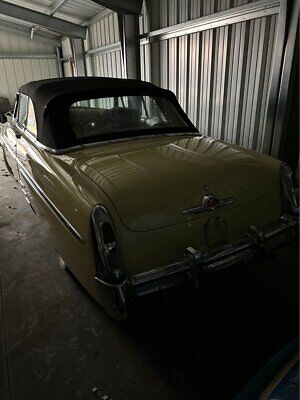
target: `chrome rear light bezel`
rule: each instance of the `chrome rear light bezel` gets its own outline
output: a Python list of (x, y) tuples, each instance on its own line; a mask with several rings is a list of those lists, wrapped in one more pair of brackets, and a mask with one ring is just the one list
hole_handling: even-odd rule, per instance
[[(119, 284), (125, 281), (125, 266), (120, 244), (117, 238), (117, 236), (112, 219), (106, 208), (102, 205), (96, 205), (93, 209), (91, 214), (92, 228), (92, 232), (97, 271), (97, 276), (105, 282), (112, 284)], [(106, 243), (103, 231), (104, 224), (109, 224), (112, 230), (115, 240)], [(115, 260), (119, 261), (117, 267), (111, 264)]]

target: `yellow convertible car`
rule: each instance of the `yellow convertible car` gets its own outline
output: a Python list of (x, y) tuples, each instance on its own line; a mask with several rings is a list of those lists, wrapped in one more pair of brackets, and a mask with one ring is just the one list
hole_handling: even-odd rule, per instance
[(2, 114), (2, 146), (7, 167), (19, 182), (28, 202), (34, 211), (46, 221), (61, 260), (110, 315), (118, 319), (126, 319), (129, 304), (141, 296), (185, 283), (197, 286), (204, 274), (247, 261), (259, 253), (269, 251), (291, 240), (296, 231), (298, 207), (289, 166), (274, 158), (200, 135), (180, 106), (173, 93), (146, 82), (122, 79), (92, 78), (69, 78), (35, 81), (22, 86), (18, 91), (13, 118), (8, 122)]

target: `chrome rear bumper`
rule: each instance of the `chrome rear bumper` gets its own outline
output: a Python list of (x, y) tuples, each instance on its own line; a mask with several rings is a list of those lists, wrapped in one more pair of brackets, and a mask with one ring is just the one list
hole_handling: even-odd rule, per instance
[(192, 282), (197, 285), (201, 276), (205, 273), (216, 271), (227, 268), (240, 263), (247, 262), (256, 255), (274, 250), (292, 240), (295, 235), (298, 224), (298, 218), (288, 215), (284, 215), (281, 219), (280, 223), (264, 231), (258, 229), (252, 225), (243, 239), (212, 251), (202, 252), (191, 247), (187, 248), (184, 256), (181, 261), (132, 276), (128, 283), (134, 295), (141, 296), (181, 284), (188, 281)]

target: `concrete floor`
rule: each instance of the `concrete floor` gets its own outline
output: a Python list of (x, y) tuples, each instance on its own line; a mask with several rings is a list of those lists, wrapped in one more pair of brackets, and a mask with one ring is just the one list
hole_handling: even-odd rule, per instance
[(31, 211), (15, 181), (9, 176), (0, 157), (0, 328), (0, 399), (28, 400), (97, 399), (91, 389), (97, 387), (113, 400), (124, 400), (231, 399), (270, 356), (298, 334), (298, 249), (292, 245), (278, 251), (273, 258), (211, 277), (202, 283), (200, 292), (178, 291), (138, 306), (129, 322), (117, 323), (107, 317), (100, 307), (81, 289), (80, 285), (59, 267), (57, 259), (41, 222)]

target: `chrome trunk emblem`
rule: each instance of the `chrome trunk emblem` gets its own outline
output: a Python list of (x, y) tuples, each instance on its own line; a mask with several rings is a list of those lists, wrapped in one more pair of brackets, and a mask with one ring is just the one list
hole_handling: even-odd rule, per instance
[(184, 210), (181, 212), (184, 214), (195, 214), (203, 212), (212, 211), (213, 211), (218, 208), (231, 204), (235, 201), (233, 197), (224, 198), (222, 199), (218, 199), (215, 195), (211, 194), (205, 194), (202, 199), (201, 204)]

